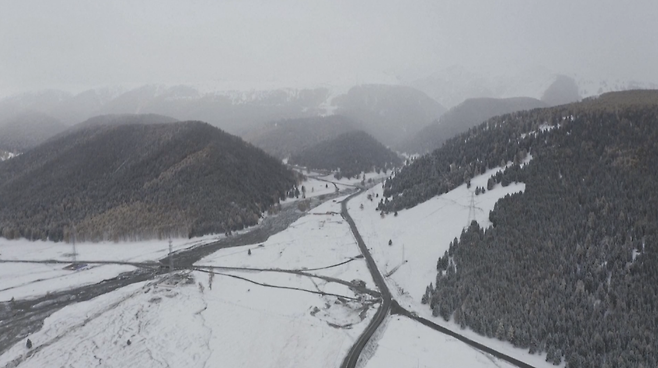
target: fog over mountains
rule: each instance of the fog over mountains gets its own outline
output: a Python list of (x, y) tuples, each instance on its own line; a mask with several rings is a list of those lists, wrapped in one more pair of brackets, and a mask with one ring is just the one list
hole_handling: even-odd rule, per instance
[[(98, 115), (117, 114), (155, 114), (167, 116), (177, 120), (196, 120), (205, 121), (233, 134), (247, 136), (264, 124), (279, 120), (309, 118), (336, 115), (345, 117), (387, 146), (398, 146), (409, 140), (441, 117), (448, 107), (457, 105), (469, 98), (501, 98), (522, 97), (540, 99), (549, 106), (572, 102), (603, 91), (656, 87), (651, 83), (641, 83), (625, 81), (608, 82), (604, 80), (595, 83), (558, 74), (551, 74), (544, 70), (535, 70), (536, 74), (518, 74), (517, 78), (501, 79), (488, 79), (455, 67), (429, 77), (405, 83), (382, 78), (387, 84), (363, 84), (346, 87), (322, 86), (311, 88), (285, 88), (261, 90), (215, 90), (187, 85), (146, 85), (131, 89), (119, 87), (106, 87), (87, 90), (76, 94), (52, 89), (20, 94), (0, 99), (0, 149), (12, 152), (21, 152), (73, 125)], [(524, 108), (493, 110), (478, 120)], [(29, 138), (17, 137), (28, 133)], [(541, 106), (528, 104), (528, 108)]]

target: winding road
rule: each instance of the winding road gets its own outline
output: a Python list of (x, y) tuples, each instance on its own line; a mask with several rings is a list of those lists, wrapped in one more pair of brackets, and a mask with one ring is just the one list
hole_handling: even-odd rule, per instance
[[(168, 257), (156, 263), (107, 262), (99, 261), (90, 263), (127, 264), (137, 266), (137, 270), (95, 284), (58, 292), (54, 292), (39, 298), (0, 303), (0, 354), (19, 341), (42, 327), (44, 319), (56, 311), (69, 304), (88, 300), (131, 284), (152, 279), (161, 274), (169, 272), (168, 265)], [(435, 330), (453, 337), (477, 349), (522, 368), (534, 368), (529, 365), (436, 324), (404, 309), (394, 300), (379, 269), (362, 238), (354, 221), (347, 210), (347, 204), (350, 200), (363, 192), (363, 188), (357, 187), (361, 189), (341, 201), (341, 215), (349, 225), (379, 292), (365, 289), (361, 291), (381, 299), (381, 304), (369, 324), (351, 348), (341, 364), (341, 368), (355, 368), (363, 350), (384, 320), (391, 314), (403, 315)], [(295, 205), (287, 205), (278, 216), (268, 217), (261, 225), (246, 233), (175, 253), (175, 269), (214, 269), (232, 270), (226, 267), (194, 267), (194, 263), (219, 249), (260, 243), (265, 241), (270, 236), (284, 230), (305, 213), (296, 210)], [(297, 273), (306, 276), (324, 278), (331, 282), (347, 283), (341, 280), (310, 274), (305, 270), (251, 269), (263, 271)], [(319, 205), (317, 197), (311, 207)]]
[(437, 331), (450, 336), (469, 345), (474, 348), (482, 351), (502, 360), (522, 368), (534, 368), (533, 366), (470, 339), (458, 333), (418, 316), (403, 308), (393, 299), (384, 279), (360, 234), (357, 227), (347, 209), (347, 205), (348, 201), (362, 193), (363, 189), (344, 199), (341, 204), (341, 214), (348, 223), (360, 249), (365, 259), (369, 270), (381, 294), (382, 304), (373, 318), (370, 323), (352, 347), (341, 365), (341, 368), (353, 368), (357, 365), (360, 355), (367, 344), (381, 324), (390, 313), (402, 315), (407, 317)]
[(384, 320), (389, 314), (391, 308), (392, 298), (391, 294), (368, 249), (347, 209), (347, 201), (362, 193), (362, 191), (358, 191), (341, 202), (341, 214), (348, 223), (360, 249), (365, 258), (367, 265), (375, 283), (381, 293), (382, 303), (375, 315), (368, 326), (357, 340), (342, 363), (341, 368), (355, 368), (358, 360), (363, 349)]

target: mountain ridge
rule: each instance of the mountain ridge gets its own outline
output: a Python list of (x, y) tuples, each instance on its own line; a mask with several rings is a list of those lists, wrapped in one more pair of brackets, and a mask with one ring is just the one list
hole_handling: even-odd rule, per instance
[(0, 230), (5, 238), (23, 237), (31, 239), (69, 240), (74, 233), (79, 240), (106, 240), (155, 238), (165, 236), (194, 236), (232, 231), (256, 224), (263, 212), (283, 198), (296, 183), (296, 176), (275, 159), (238, 138), (202, 122), (180, 122), (163, 124), (135, 124), (88, 126), (51, 140), (17, 157), (0, 163)]

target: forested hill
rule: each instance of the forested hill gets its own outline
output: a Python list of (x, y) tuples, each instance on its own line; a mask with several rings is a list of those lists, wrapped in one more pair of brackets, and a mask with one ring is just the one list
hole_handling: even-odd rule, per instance
[(527, 166), (514, 165), (491, 178), (490, 186), (503, 185), (515, 181), (526, 183), (525, 192), (503, 198), (489, 215), (494, 227), (483, 230), (475, 223), (450, 245), (450, 251), (437, 261), (437, 276), (423, 297), (437, 316), (452, 320), (481, 334), (508, 341), (531, 352), (547, 352), (547, 360), (557, 364), (565, 359), (568, 367), (658, 367), (658, 192), (658, 91), (630, 91), (608, 94), (579, 103), (497, 117), (446, 143), (444, 147), (417, 161), (387, 183), (387, 196), (405, 193), (387, 204), (388, 209), (408, 207), (454, 187), (475, 174), (509, 160), (518, 162), (528, 152), (534, 157)]
[(426, 153), (438, 148), (447, 140), (495, 116), (513, 112), (549, 106), (545, 103), (536, 99), (527, 97), (503, 98), (476, 98), (468, 99), (449, 110), (436, 121), (422, 129), (414, 136), (400, 145), (399, 150), (410, 153)]
[(343, 133), (357, 129), (357, 124), (350, 119), (339, 115), (332, 115), (324, 117), (314, 117), (273, 121), (262, 125), (243, 135), (244, 139), (262, 149), (266, 152), (278, 158), (283, 159), (326, 140), (331, 139)]
[(332, 139), (325, 141), (294, 155), (290, 159), (290, 163), (314, 169), (331, 170), (341, 170), (337, 177), (353, 177), (363, 172), (392, 168), (401, 165), (401, 160), (398, 156), (368, 134), (362, 131), (355, 131), (342, 134)]
[(68, 240), (74, 227), (78, 240), (139, 239), (167, 236), (190, 236), (229, 231), (256, 224), (260, 215), (281, 198), (296, 184), (296, 176), (275, 159), (238, 138), (202, 122), (182, 122), (166, 124), (103, 125), (84, 127), (53, 139), (20, 156), (0, 163), (0, 230), (5, 238)]

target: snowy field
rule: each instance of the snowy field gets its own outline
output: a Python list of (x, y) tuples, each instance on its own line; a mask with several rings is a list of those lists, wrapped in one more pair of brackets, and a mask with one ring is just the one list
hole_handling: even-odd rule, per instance
[(377, 349), (374, 356), (366, 362), (365, 368), (386, 368), (391, 367), (404, 368), (457, 367), (480, 368), (511, 368), (515, 366), (495, 358), (488, 354), (473, 348), (449, 336), (442, 334), (403, 316), (391, 316), (386, 323), (384, 334), (378, 342)]
[[(498, 184), (491, 190), (476, 196), (474, 192), (476, 187), (486, 187), (488, 178), (499, 169), (493, 169), (472, 179), (470, 190), (464, 184), (449, 192), (431, 199), (410, 209), (399, 211), (397, 217), (392, 213), (382, 218), (379, 212), (375, 210), (383, 192), (381, 184), (354, 198), (348, 204), (348, 208), (363, 238), (385, 279), (395, 299), (405, 308), (449, 329), (536, 367), (555, 367), (544, 361), (545, 356), (529, 355), (525, 349), (514, 348), (511, 344), (481, 336), (469, 330), (463, 330), (451, 321), (447, 322), (440, 318), (433, 317), (429, 308), (421, 303), (421, 298), (427, 285), (436, 279), (436, 262), (448, 249), (450, 241), (459, 237), (462, 231), (472, 220), (476, 220), (482, 227), (492, 226), (487, 216), (498, 200), (506, 195), (525, 190), (525, 183), (514, 183), (506, 187)], [(373, 202), (366, 199), (369, 194), (373, 197)], [(390, 239), (393, 245), (387, 245)]]
[[(382, 186), (378, 185), (353, 199), (348, 204), (348, 209), (380, 270), (384, 275), (388, 275), (387, 282), (395, 298), (404, 306), (403, 302), (419, 301), (429, 283), (434, 281), (436, 274), (436, 262), (448, 249), (450, 243), (455, 237), (459, 237), (463, 229), (474, 219), (483, 227), (490, 226), (488, 216), (498, 199), (508, 194), (524, 191), (525, 183), (512, 184), (506, 187), (498, 185), (486, 193), (475, 196), (474, 191), (477, 186), (486, 186), (487, 179), (498, 170), (492, 170), (471, 180), (472, 187), (468, 190), (465, 184), (445, 194), (433, 198), (411, 209), (399, 211), (397, 217), (392, 213), (382, 218), (376, 208), (383, 192)], [(368, 194), (372, 196), (372, 201), (367, 199)], [(392, 245), (388, 245), (390, 239)]]
[[(91, 263), (87, 266), (76, 271), (63, 269), (68, 264), (8, 263), (2, 260), (43, 261), (52, 260), (66, 262), (73, 261), (71, 244), (60, 242), (17, 240), (7, 240), (0, 237), (0, 302), (15, 299), (23, 299), (41, 296), (49, 292), (61, 291), (97, 283), (137, 268), (129, 265), (95, 265)], [(82, 263), (96, 261), (153, 262), (168, 255), (168, 240), (152, 240), (139, 242), (122, 242), (82, 243), (76, 244), (77, 261)], [(192, 239), (172, 239), (172, 247), (174, 251), (193, 247), (219, 239), (223, 236), (209, 236)]]
[[(0, 263), (0, 302), (9, 300), (36, 297), (51, 292), (65, 290), (96, 283), (135, 269), (135, 267), (126, 265), (90, 265), (78, 271), (64, 270), (65, 264)], [(169, 251), (168, 239), (131, 242), (120, 242), (78, 243), (75, 247), (76, 261), (83, 263), (91, 263), (95, 261), (154, 262), (167, 256)], [(0, 261), (44, 261), (51, 260), (65, 262), (73, 262), (73, 245), (62, 242), (18, 240), (8, 240), (0, 237)], [(307, 190), (307, 197), (314, 197), (336, 193), (334, 184), (309, 177), (303, 184)], [(221, 239), (225, 235), (209, 235), (192, 239), (180, 238), (172, 238), (172, 250), (176, 251), (191, 248)], [(357, 179), (336, 185), (340, 191), (350, 191), (354, 189), (349, 183), (358, 183)], [(291, 204), (299, 199), (287, 199), (283, 204)], [(353, 246), (354, 255), (358, 255), (358, 248)], [(235, 233), (251, 231), (249, 228)], [(350, 267), (344, 267), (339, 270), (346, 271)]]
[(50, 292), (76, 288), (81, 286), (93, 284), (112, 278), (121, 273), (132, 271), (136, 267), (125, 265), (91, 265), (77, 271), (65, 270), (62, 264), (7, 263), (6, 263), (0, 263), (0, 303), (14, 299), (19, 300), (42, 296)]
[[(0, 356), (0, 367), (13, 362), (22, 367), (66, 366), (145, 367), (338, 367), (355, 341), (365, 328), (380, 305), (372, 296), (353, 291), (348, 286), (325, 279), (278, 272), (215, 269), (212, 273), (197, 271), (177, 273), (174, 277), (164, 276), (155, 281), (128, 286), (86, 302), (70, 305), (48, 317), (41, 331), (29, 336), (35, 346), (29, 351), (22, 341)], [(346, 281), (361, 278), (371, 290), (374, 285), (366, 266), (347, 224), (340, 215), (332, 214), (341, 210), (339, 202), (329, 201), (308, 212), (284, 231), (271, 237), (267, 242), (222, 250), (200, 261), (197, 265), (262, 268), (305, 269), (311, 274), (339, 278)]]
[(339, 278), (348, 281), (355, 279), (364, 280), (367, 288), (376, 289), (364, 259), (360, 258), (361, 254), (349, 226), (340, 215), (341, 207), (340, 202), (346, 197), (341, 197), (329, 201), (309, 211), (309, 213), (292, 224), (286, 230), (272, 236), (264, 243), (241, 247), (222, 249), (196, 263), (197, 266), (247, 267), (254, 268), (276, 268), (292, 270), (306, 270), (310, 273)]
[[(80, 243), (76, 244), (77, 261), (81, 262), (90, 261), (116, 261), (139, 262), (156, 261), (167, 256), (169, 251), (168, 239), (163, 240), (152, 240), (133, 242), (116, 242)], [(47, 260), (68, 261), (73, 261), (73, 245), (68, 243), (45, 241), (30, 241), (25, 239), (11, 240), (0, 238), (0, 260), (16, 260), (39, 261)], [(225, 235), (211, 235), (192, 239), (182, 238), (172, 238), (172, 247), (175, 251), (189, 248), (221, 239)]]
[[(335, 303), (335, 299), (297, 291), (261, 287), (228, 277), (215, 276), (212, 291), (209, 287), (207, 274), (195, 272), (191, 274), (180, 273), (178, 277), (132, 285), (83, 303), (78, 303), (65, 308), (46, 319), (43, 329), (30, 337), (34, 345), (29, 356), (24, 343), (19, 343), (0, 357), (0, 367), (14, 361), (21, 367), (44, 367), (48, 366), (87, 367), (93, 366), (118, 367), (337, 367), (374, 312), (369, 310), (365, 321), (349, 329), (330, 327), (326, 313), (346, 319), (353, 314), (350, 307)], [(313, 315), (314, 307), (324, 310)]]
[[(323, 195), (335, 194), (337, 188), (340, 193), (354, 191), (355, 187), (361, 184), (362, 179), (352, 178), (342, 178), (338, 180), (334, 178), (333, 174), (327, 175), (312, 171), (308, 172), (295, 166), (295, 170), (305, 175), (306, 179), (298, 187), (301, 192), (302, 186), (305, 188), (305, 194), (306, 198), (317, 197)], [(378, 181), (387, 177), (387, 175), (383, 172), (378, 173), (370, 172), (361, 174), (366, 176), (366, 180), (371, 179), (374, 181)], [(281, 203), (289, 203), (299, 199), (287, 199)], [(300, 192), (300, 200), (302, 197)]]
[[(347, 223), (340, 214), (342, 196), (314, 208), (283, 231), (270, 237), (266, 242), (221, 250), (197, 262), (198, 271), (183, 271), (125, 287), (88, 301), (69, 305), (47, 318), (42, 329), (29, 337), (35, 346), (29, 351), (21, 341), (0, 357), (0, 366), (40, 367), (47, 366), (85, 367), (93, 366), (116, 367), (338, 367), (380, 305), (376, 299), (333, 280), (362, 280), (371, 291), (375, 286)], [(525, 190), (523, 184), (499, 186), (478, 196), (470, 195), (476, 186), (484, 186), (492, 171), (473, 179), (471, 189), (462, 186), (413, 208), (381, 218), (375, 208), (383, 189), (378, 185), (350, 201), (349, 210), (381, 270), (396, 300), (404, 307), (440, 324), (537, 367), (552, 367), (539, 356), (533, 356), (504, 342), (479, 336), (452, 323), (431, 316), (431, 310), (419, 302), (426, 285), (434, 280), (437, 260), (472, 218), (489, 227), (488, 214), (500, 196)], [(442, 366), (495, 368), (509, 365), (458, 341), (404, 317), (392, 315), (378, 332), (375, 354), (365, 363), (365, 367), (425, 367)], [(62, 270), (61, 265), (0, 263), (0, 301), (37, 295), (50, 291), (96, 282), (134, 268), (130, 266), (92, 266), (77, 272)], [(77, 244), (78, 260), (152, 261), (167, 256), (168, 241), (151, 241), (138, 243)], [(0, 240), (0, 259), (21, 260), (71, 260), (71, 244)], [(334, 186), (316, 178), (302, 184), (315, 195), (334, 193)], [(174, 239), (174, 249), (194, 247), (217, 238), (206, 237), (198, 239)], [(277, 272), (281, 270), (299, 270), (308, 275)], [(225, 268), (250, 268), (263, 270), (230, 270)]]

